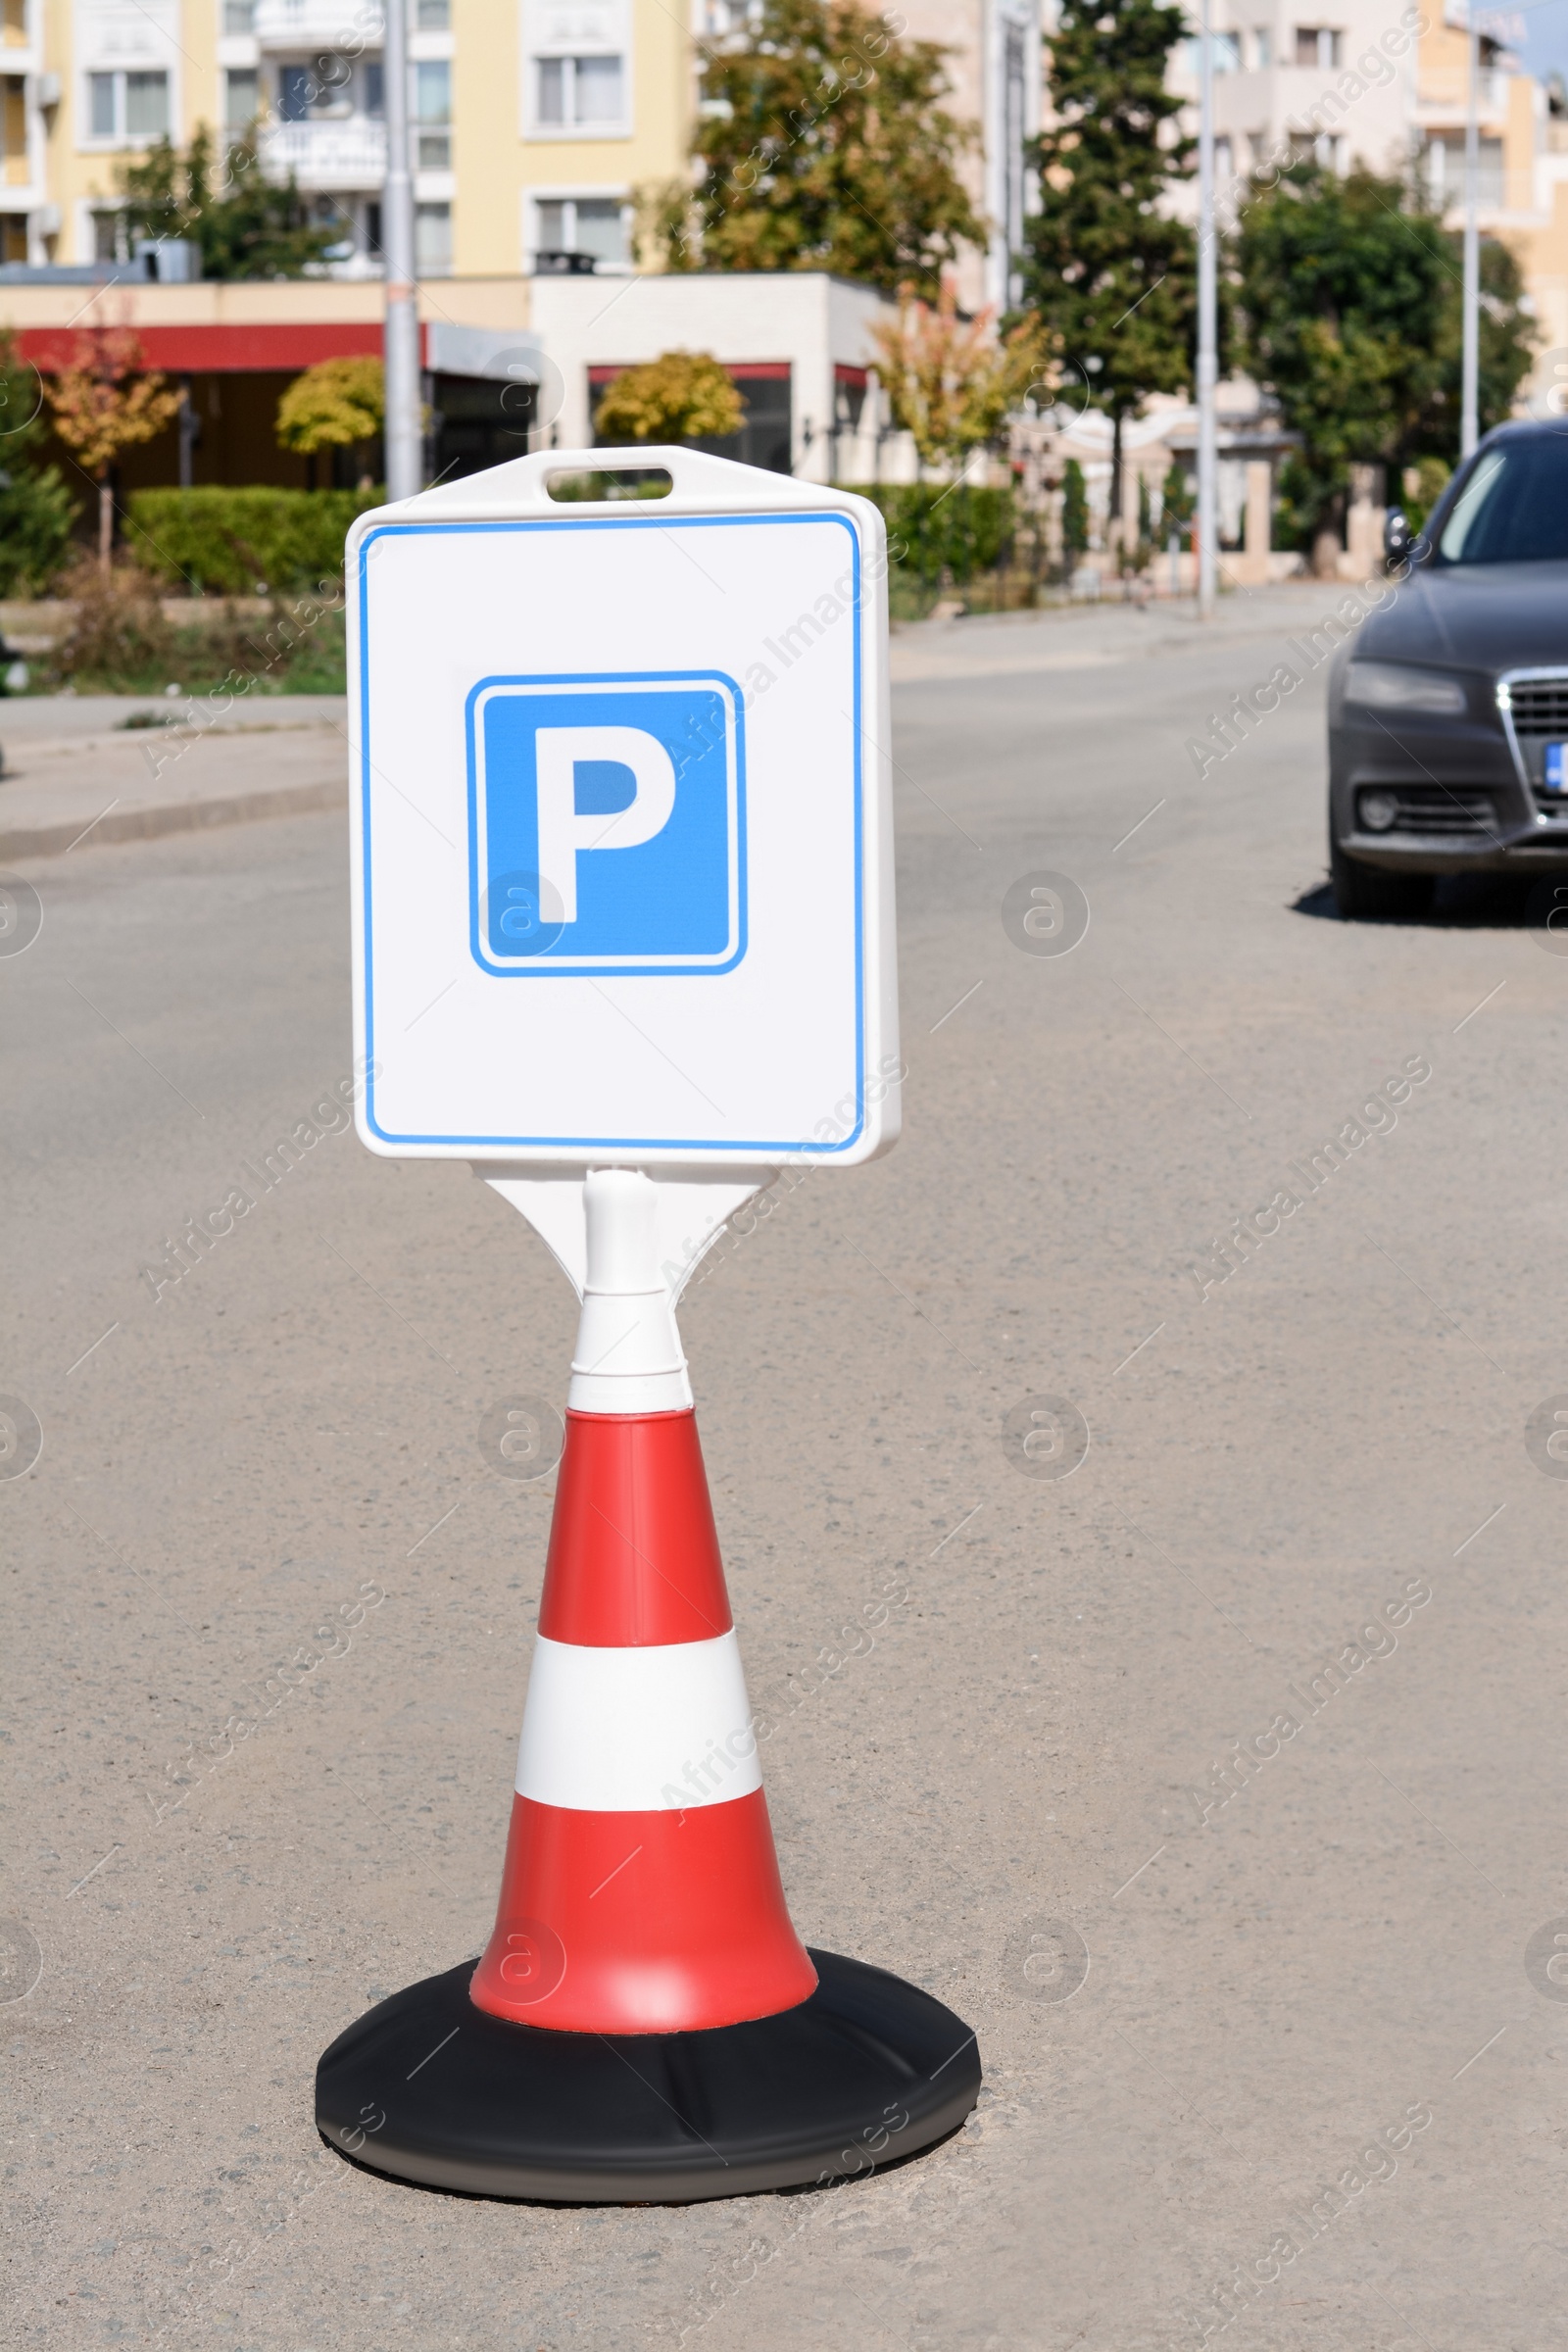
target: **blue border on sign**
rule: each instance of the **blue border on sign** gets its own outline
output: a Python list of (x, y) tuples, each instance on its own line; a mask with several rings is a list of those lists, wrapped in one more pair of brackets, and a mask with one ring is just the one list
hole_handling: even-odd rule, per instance
[[(366, 1087), (364, 1105), (367, 1124), (379, 1140), (392, 1144), (564, 1151), (651, 1150), (722, 1155), (740, 1151), (832, 1156), (848, 1151), (864, 1131), (866, 1086), (864, 1029), (862, 677), (861, 633), (863, 622), (858, 536), (850, 518), (840, 512), (804, 510), (780, 514), (743, 514), (710, 516), (537, 518), (525, 520), (384, 524), (366, 534), (359, 551), (361, 748)], [(851, 1133), (831, 1144), (805, 1139), (402, 1134), (385, 1130), (376, 1118), (374, 1104), (374, 1038), (371, 777), (367, 558), (378, 538), (574, 530), (656, 529), (773, 526), (823, 522), (843, 526), (851, 543), (854, 621), (853, 657), (856, 1055), (857, 1122)]]
[[(500, 673), (477, 681), (465, 705), (467, 784), (470, 949), (475, 962), (490, 976), (513, 978), (649, 976), (716, 976), (734, 969), (744, 956), (748, 942), (746, 869), (744, 701), (740, 687), (725, 672), (712, 669), (690, 671), (509, 675)], [(488, 959), (483, 952), (480, 928), (480, 884), (478, 866), (476, 734), (474, 715), (476, 697), (492, 688), (508, 686), (585, 686), (629, 683), (716, 683), (731, 699), (736, 766), (735, 869), (736, 886), (736, 945), (723, 963), (617, 963), (553, 962), (541, 956), (529, 964), (500, 965)]]

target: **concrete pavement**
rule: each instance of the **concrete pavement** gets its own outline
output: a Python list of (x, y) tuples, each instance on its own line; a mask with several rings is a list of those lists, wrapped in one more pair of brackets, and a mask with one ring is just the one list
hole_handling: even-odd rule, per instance
[[(422, 2195), (351, 2170), (316, 2140), (309, 2102), (319, 2048), (372, 1998), (479, 1949), (493, 1913), (551, 1494), (494, 1472), (478, 1425), (509, 1393), (564, 1396), (574, 1301), (522, 1221), (462, 1169), (372, 1160), (327, 1097), (350, 1072), (345, 827), (331, 814), (76, 851), (27, 867), (43, 927), (0, 967), (10, 1050), (5, 1389), (29, 1410), (6, 1517), (14, 1918), (0, 1950), (17, 2085), (7, 2140), (18, 2341), (33, 2346), (386, 2347), (1150, 2352), (1220, 2341), (1289, 2352), (1549, 2347), (1566, 2339), (1561, 2228), (1568, 1930), (1560, 1830), (1563, 1480), (1549, 1445), (1568, 1388), (1561, 1302), (1568, 1126), (1554, 1084), (1568, 976), (1498, 890), (1461, 890), (1419, 925), (1342, 926), (1325, 893), (1320, 670), (1200, 779), (1186, 745), (1341, 593), (1309, 586), (1227, 603), (1215, 627), (1119, 609), (906, 633), (896, 702), (906, 1137), (876, 1168), (808, 1178), (720, 1251), (681, 1314), (752, 1697), (777, 1721), (763, 1763), (791, 1907), (805, 1936), (923, 1982), (977, 2026), (988, 2082), (977, 2117), (931, 2157), (833, 2192), (678, 2209), (550, 2211)], [(301, 1156), (186, 1276), (159, 1284), (166, 1243), (292, 1134)], [(887, 1603), (869, 1653), (850, 1633)]]

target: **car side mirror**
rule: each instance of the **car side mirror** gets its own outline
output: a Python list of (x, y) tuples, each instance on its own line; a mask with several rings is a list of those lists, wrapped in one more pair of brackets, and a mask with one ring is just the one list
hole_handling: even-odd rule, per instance
[(1408, 563), (1411, 558), (1413, 536), (1408, 519), (1402, 510), (1394, 507), (1387, 512), (1384, 527), (1384, 552), (1386, 561), (1391, 564)]

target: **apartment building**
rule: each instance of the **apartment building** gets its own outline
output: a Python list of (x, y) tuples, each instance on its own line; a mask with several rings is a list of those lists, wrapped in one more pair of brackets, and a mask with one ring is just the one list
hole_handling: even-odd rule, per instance
[[(1217, 197), (1222, 220), (1246, 204), (1249, 173), (1305, 155), (1342, 173), (1359, 163), (1389, 173), (1415, 168), (1429, 195), (1456, 227), (1463, 217), (1469, 45), (1467, 0), (1288, 0), (1272, 8), (1255, 0), (1215, 0), (1215, 103)], [(1522, 38), (1522, 21), (1489, 9), (1480, 42), (1478, 200), (1481, 231), (1507, 244), (1518, 258), (1544, 339), (1526, 401), (1562, 395), (1568, 372), (1568, 99), (1525, 74), (1506, 37)], [(1198, 44), (1190, 40), (1173, 60), (1172, 86), (1189, 100), (1188, 128), (1197, 130)], [(1180, 195), (1184, 211), (1196, 210), (1196, 185), (1189, 182)]]
[[(124, 257), (119, 168), (166, 135), (183, 145), (200, 123), (237, 135), (254, 122), (269, 170), (295, 178), (317, 218), (334, 230), (333, 269), (344, 276), (378, 274), (385, 126), (383, 25), (378, 0), (0, 0), (0, 262), (85, 264)], [(628, 270), (634, 262), (634, 191), (684, 170), (694, 95), (689, 25), (661, 0), (410, 0), (417, 260), (423, 277), (518, 274), (553, 269)]]
[(960, 302), (973, 311), (986, 304), (1004, 310), (1020, 293), (1016, 263), (1025, 216), (1034, 204), (1033, 180), (1025, 163), (1027, 145), (1041, 126), (1043, 67), (1041, 0), (911, 0), (898, 12), (909, 38), (934, 42), (946, 49), (951, 94), (945, 103), (949, 112), (977, 127), (980, 139), (961, 167), (972, 204), (988, 227), (985, 249), (963, 257), (957, 272)]

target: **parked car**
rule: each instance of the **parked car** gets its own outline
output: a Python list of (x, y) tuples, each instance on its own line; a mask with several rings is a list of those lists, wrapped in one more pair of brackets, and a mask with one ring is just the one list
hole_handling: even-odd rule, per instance
[(1421, 912), (1441, 874), (1491, 871), (1534, 875), (1568, 870), (1568, 424), (1521, 423), (1490, 433), (1451, 482), (1421, 536), (1413, 540), (1401, 513), (1390, 512), (1385, 540), (1392, 563), (1410, 563), (1404, 582), (1335, 654), (1329, 686), (1329, 828), (1333, 892), (1341, 915), (1365, 918)]

